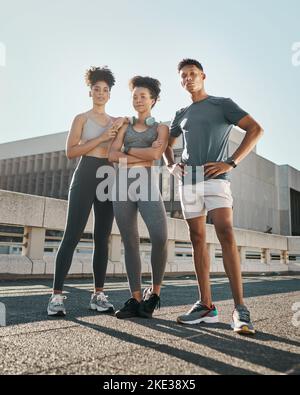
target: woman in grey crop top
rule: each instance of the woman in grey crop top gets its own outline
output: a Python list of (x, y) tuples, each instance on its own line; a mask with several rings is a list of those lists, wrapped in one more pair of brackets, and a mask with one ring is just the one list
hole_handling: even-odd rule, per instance
[(122, 125), (125, 119), (121, 118), (116, 119), (109, 116), (105, 111), (105, 107), (110, 97), (110, 91), (115, 82), (115, 78), (110, 70), (106, 68), (97, 68), (93, 67), (86, 72), (86, 81), (90, 89), (89, 93), (93, 103), (93, 108), (89, 111), (75, 117), (71, 130), (68, 136), (66, 154), (69, 159), (81, 157), (73, 176), (69, 191), (68, 212), (65, 231), (56, 258), (53, 292), (48, 305), (48, 315), (55, 316), (62, 316), (66, 314), (62, 293), (65, 278), (70, 268), (74, 251), (84, 231), (92, 206), (94, 213), (94, 250), (93, 257), (94, 291), (90, 303), (90, 308), (100, 312), (114, 311), (113, 305), (109, 303), (103, 292), (108, 256), (108, 241), (111, 231), (114, 216), (112, 204), (110, 200), (101, 201), (96, 198), (96, 188), (104, 178), (96, 178), (96, 173), (100, 166), (112, 166), (108, 159), (108, 146), (116, 135), (117, 131)]
[[(159, 190), (159, 182), (153, 161), (160, 159), (167, 146), (169, 133), (168, 127), (157, 123), (151, 116), (151, 111), (159, 97), (160, 89), (160, 82), (152, 78), (136, 76), (130, 82), (130, 87), (132, 92), (133, 106), (137, 113), (137, 118), (133, 118), (129, 125), (124, 124), (120, 129), (117, 136), (112, 144), (109, 155), (109, 160), (119, 164), (116, 174), (113, 192), (113, 204), (116, 220), (123, 240), (125, 253), (125, 261), (130, 290), (132, 296), (116, 314), (117, 318), (127, 318), (137, 316), (151, 318), (154, 310), (160, 303), (160, 291), (167, 258), (167, 222), (165, 208)], [(137, 223), (137, 215), (139, 211), (148, 229), (152, 245), (151, 256), (152, 278), (152, 287), (145, 290), (142, 296), (141, 283), (141, 261), (139, 249), (139, 237)], [(136, 162), (138, 158), (140, 162)]]

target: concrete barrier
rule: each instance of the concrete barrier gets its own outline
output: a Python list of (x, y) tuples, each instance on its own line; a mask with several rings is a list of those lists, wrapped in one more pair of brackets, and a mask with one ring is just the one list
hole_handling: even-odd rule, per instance
[[(0, 190), (0, 223), (4, 224), (24, 227), (22, 250), (22, 255), (0, 255), (0, 275), (47, 276), (52, 276), (54, 272), (54, 266), (55, 254), (45, 254), (45, 233), (47, 229), (64, 230), (67, 211), (67, 201)], [(234, 231), (241, 258), (241, 266), (244, 273), (269, 272), (300, 272), (300, 237), (289, 237), (258, 232), (235, 228)], [(171, 274), (188, 273), (194, 273), (192, 258), (192, 251), (187, 224), (184, 220), (168, 218), (168, 254), (167, 273)], [(117, 226), (114, 222), (110, 239), (109, 250), (108, 275), (120, 275), (125, 273), (123, 247), (120, 234)], [(207, 231), (207, 241), (211, 264), (211, 271), (217, 273), (224, 273), (222, 259), (215, 256), (221, 249), (213, 225), (206, 225)], [(92, 275), (92, 254), (75, 254), (70, 271), (70, 275)], [(150, 253), (151, 245), (141, 243), (142, 270), (145, 275), (151, 272)], [(140, 216), (137, 220), (141, 239), (149, 239), (149, 235), (146, 227)], [(91, 233), (93, 229), (93, 219), (91, 214), (84, 232)], [(256, 254), (256, 259), (252, 258)]]

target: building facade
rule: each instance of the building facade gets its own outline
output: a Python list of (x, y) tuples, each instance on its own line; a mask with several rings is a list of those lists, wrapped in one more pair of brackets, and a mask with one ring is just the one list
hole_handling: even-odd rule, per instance
[[(234, 200), (234, 227), (276, 234), (300, 236), (300, 172), (287, 165), (278, 165), (258, 155), (255, 148), (241, 164), (231, 172), (231, 184)], [(67, 200), (69, 185), (78, 160), (67, 160), (65, 153), (66, 132), (7, 143), (0, 144), (0, 189)], [(173, 177), (169, 177), (168, 171), (164, 171), (160, 178), (160, 185), (167, 212), (172, 216), (181, 218), (181, 213), (178, 192)], [(243, 140), (244, 134), (239, 128), (232, 128), (229, 147), (231, 155)], [(177, 161), (179, 161), (182, 150), (182, 141), (180, 137), (174, 149)]]

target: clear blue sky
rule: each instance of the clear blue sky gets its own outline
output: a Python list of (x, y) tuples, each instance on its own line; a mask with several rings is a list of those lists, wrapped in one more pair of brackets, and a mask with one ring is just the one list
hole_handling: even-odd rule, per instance
[(0, 143), (68, 130), (74, 116), (90, 108), (90, 101), (83, 77), (85, 70), (91, 65), (108, 65), (116, 75), (117, 83), (112, 92), (112, 98), (107, 109), (111, 115), (125, 115), (132, 114), (128, 81), (135, 74), (150, 75), (159, 79), (162, 84), (161, 102), (155, 107), (154, 116), (163, 121), (171, 119), (175, 111), (189, 103), (189, 98), (180, 86), (175, 65), (184, 57), (194, 57), (203, 62), (207, 75), (207, 91), (213, 95), (231, 97), (254, 116), (264, 126), (265, 134), (258, 146), (258, 153), (279, 164), (289, 164), (300, 169), (299, 141), (300, 127), (300, 67), (292, 66), (292, 44), (300, 41), (300, 0), (288, 0), (284, 2), (277, 0), (215, 0), (210, 2), (199, 0), (54, 0), (14, 0), (6, 1), (0, 0), (0, 42), (6, 46), (6, 67), (0, 67)]

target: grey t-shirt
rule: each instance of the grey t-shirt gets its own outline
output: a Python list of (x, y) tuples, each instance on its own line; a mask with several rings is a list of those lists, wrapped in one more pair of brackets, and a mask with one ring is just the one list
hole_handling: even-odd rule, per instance
[[(201, 101), (192, 103), (191, 105), (176, 112), (175, 116), (171, 123), (170, 130), (170, 136), (177, 137), (183, 134), (183, 139), (184, 149), (182, 155), (182, 162), (189, 166), (193, 166), (193, 173), (196, 173), (196, 166), (201, 166), (208, 162), (217, 162), (226, 160), (229, 156), (228, 149), (230, 132), (233, 125), (237, 125), (241, 119), (248, 114), (229, 98), (209, 96)], [(229, 174), (225, 173), (215, 177), (218, 179), (225, 179), (229, 180)]]

